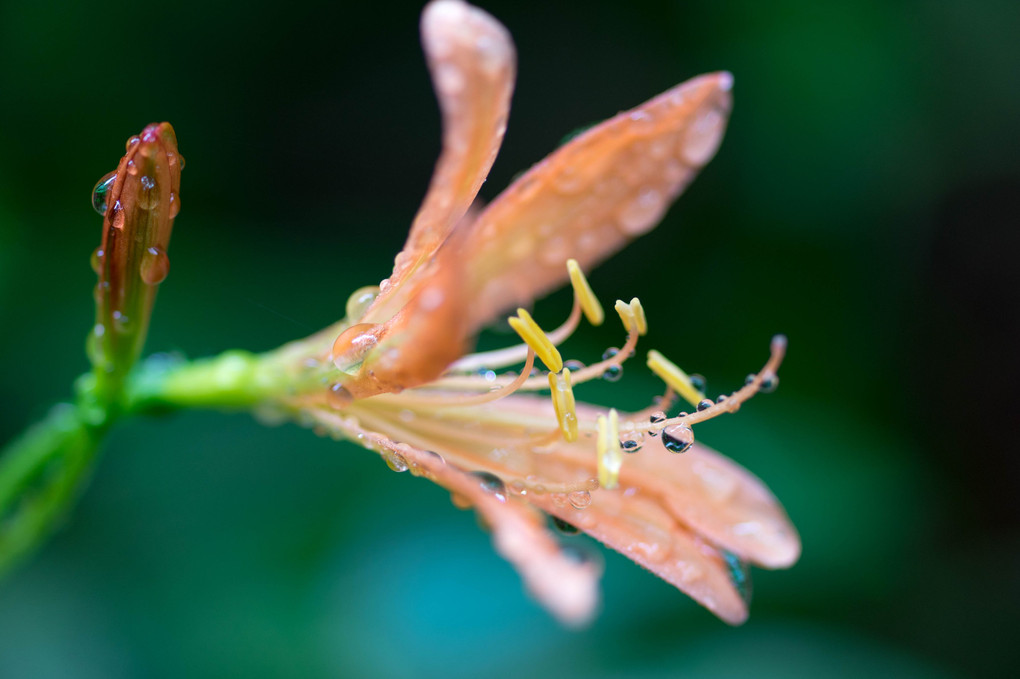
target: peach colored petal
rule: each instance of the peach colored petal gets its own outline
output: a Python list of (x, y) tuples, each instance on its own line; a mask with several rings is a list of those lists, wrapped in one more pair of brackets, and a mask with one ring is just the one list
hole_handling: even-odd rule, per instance
[(558, 505), (547, 495), (532, 497), (531, 502), (553, 515), (573, 525), (634, 561), (681, 590), (729, 624), (738, 625), (746, 620), (748, 613), (747, 604), (730, 579), (729, 569), (718, 552), (678, 523), (674, 517), (662, 508), (661, 498), (631, 487), (615, 491), (600, 491), (593, 494), (591, 504), (585, 509), (575, 509), (567, 505)]
[[(420, 447), (441, 451), (448, 463), (461, 469), (487, 471), (510, 483), (527, 479), (529, 502), (575, 526), (631, 558), (701, 602), (726, 621), (736, 625), (746, 617), (746, 607), (732, 582), (719, 550), (729, 551), (741, 558), (771, 569), (792, 565), (800, 551), (799, 536), (776, 499), (760, 480), (729, 459), (699, 444), (683, 455), (667, 452), (659, 437), (646, 437), (642, 450), (626, 456), (620, 474), (620, 489), (591, 491), (591, 504), (585, 509), (572, 510), (568, 497), (575, 489), (590, 488), (597, 469), (594, 439), (585, 436), (572, 445), (561, 441), (534, 451), (528, 435), (555, 428), (554, 410), (547, 399), (514, 395), (493, 404), (471, 409), (445, 409), (418, 414), (412, 422), (402, 421), (399, 407), (388, 408), (386, 399), (351, 408), (368, 427)], [(600, 410), (580, 403), (577, 408), (580, 419), (590, 421)], [(468, 422), (484, 422), (483, 427), (469, 427)], [(545, 492), (534, 492), (540, 484)]]
[(385, 436), (363, 429), (356, 419), (321, 410), (313, 410), (309, 413), (319, 423), (381, 453), (397, 468), (409, 468), (414, 474), (427, 477), (450, 491), (475, 508), (491, 529), (496, 550), (517, 568), (531, 593), (559, 619), (568, 625), (583, 625), (595, 615), (599, 599), (598, 584), (600, 569), (592, 562), (579, 562), (563, 551), (556, 540), (545, 527), (545, 518), (531, 506), (507, 492), (506, 488), (494, 488), (483, 479), (449, 464), (437, 454), (403, 443), (396, 443)]
[(473, 328), (482, 327), (505, 309), (525, 304), (562, 284), (566, 277), (565, 260), (575, 257), (585, 271), (621, 248), (627, 241), (652, 229), (705, 163), (713, 157), (724, 132), (731, 105), (732, 75), (716, 72), (689, 80), (632, 110), (620, 114), (572, 140), (528, 171), (490, 204), (468, 232), (456, 231), (446, 249), (457, 246), (447, 259), (461, 258), (472, 262), (466, 284), (472, 291), (470, 312)]
[(515, 77), (516, 56), (512, 40), (505, 28), (487, 13), (458, 0), (439, 0), (426, 6), (421, 19), (421, 34), (434, 88), (442, 111), (443, 134), (442, 150), (426, 196), (413, 224), (403, 251), (397, 256), (393, 274), (364, 319), (370, 322), (382, 322), (391, 317), (407, 300), (406, 292), (398, 293), (406, 279), (417, 271), (434, 253), (469, 208), (494, 161), (503, 140)]

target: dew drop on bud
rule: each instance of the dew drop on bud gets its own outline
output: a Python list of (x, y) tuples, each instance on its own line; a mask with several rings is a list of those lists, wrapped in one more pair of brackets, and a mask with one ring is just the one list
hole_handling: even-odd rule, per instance
[(169, 217), (172, 219), (176, 217), (179, 213), (180, 209), (180, 198), (175, 192), (171, 192), (169, 196), (170, 205), (169, 212)]
[(105, 215), (107, 208), (107, 195), (112, 188), (116, 178), (116, 171), (112, 171), (101, 178), (94, 187), (92, 194), (92, 205), (94, 210), (101, 215)]
[(150, 210), (158, 206), (160, 197), (155, 179), (147, 175), (143, 175), (139, 180), (143, 190), (138, 195), (138, 205), (143, 209)]
[(104, 255), (104, 251), (101, 246), (95, 249), (92, 254), (90, 260), (91, 267), (96, 274), (100, 274)]
[(501, 502), (506, 502), (506, 487), (503, 481), (497, 476), (488, 472), (480, 471), (476, 471), (471, 473), (479, 479), (481, 488), (492, 495)]
[(166, 252), (157, 247), (150, 247), (143, 253), (140, 265), (140, 275), (143, 281), (149, 285), (157, 285), (163, 281), (168, 276), (170, 263)]
[(684, 424), (676, 424), (665, 428), (662, 433), (662, 440), (664, 445), (667, 450), (673, 453), (683, 453), (690, 449), (694, 442), (694, 434), (692, 428)]

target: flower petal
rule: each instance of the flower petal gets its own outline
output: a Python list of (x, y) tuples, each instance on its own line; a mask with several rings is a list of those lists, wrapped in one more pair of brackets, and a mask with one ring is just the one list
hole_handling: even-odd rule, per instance
[(442, 150), (426, 196), (416, 216), (404, 249), (396, 259), (394, 272), (364, 319), (370, 322), (381, 322), (390, 318), (407, 300), (406, 294), (397, 293), (403, 284), (439, 247), (471, 206), (495, 159), (503, 139), (515, 77), (516, 57), (512, 40), (505, 28), (487, 13), (458, 0), (439, 0), (429, 4), (422, 13), (421, 34), (434, 88), (442, 111), (443, 133)]
[[(556, 442), (535, 447), (534, 437), (556, 428), (555, 411), (547, 399), (514, 395), (488, 405), (471, 408), (447, 408), (417, 415), (411, 423), (403, 419), (399, 396), (388, 396), (350, 408), (371, 428), (423, 448), (439, 450), (450, 464), (462, 469), (492, 473), (511, 485), (524, 481), (529, 502), (575, 526), (636, 561), (700, 602), (730, 624), (739, 624), (747, 616), (747, 606), (730, 576), (730, 569), (720, 553), (724, 550), (768, 568), (787, 567), (795, 561), (800, 551), (799, 537), (776, 499), (760, 480), (732, 461), (699, 444), (683, 455), (668, 453), (659, 438), (647, 438), (640, 452), (625, 457), (620, 473), (618, 490), (592, 490), (590, 504), (584, 509), (571, 509), (570, 493), (596, 486), (596, 455), (593, 437), (585, 436), (575, 443)], [(590, 423), (600, 411), (591, 406), (577, 404), (578, 418)]]
[(471, 263), (467, 285), (472, 292), (469, 312), (474, 328), (483, 326), (504, 310), (527, 303), (562, 284), (566, 277), (565, 261), (573, 257), (587, 270), (657, 224), (673, 201), (714, 155), (726, 126), (731, 105), (732, 75), (724, 72), (700, 76), (673, 88), (634, 109), (618, 115), (575, 138), (528, 171), (489, 205), (469, 230), (457, 230), (452, 239), (458, 241), (456, 256)]
[(578, 561), (562, 550), (558, 543), (545, 527), (545, 517), (528, 504), (507, 492), (506, 488), (451, 465), (437, 454), (403, 443), (396, 443), (384, 435), (364, 429), (356, 419), (321, 410), (311, 410), (310, 414), (315, 422), (380, 453), (400, 468), (409, 469), (418, 476), (425, 476), (442, 486), (475, 508), (491, 529), (496, 550), (517, 568), (531, 593), (561, 621), (570, 625), (586, 624), (595, 614), (599, 600), (598, 583), (602, 571), (595, 563)]

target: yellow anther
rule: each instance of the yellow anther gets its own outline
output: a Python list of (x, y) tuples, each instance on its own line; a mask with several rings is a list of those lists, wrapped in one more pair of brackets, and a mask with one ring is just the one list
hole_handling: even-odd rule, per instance
[(518, 316), (508, 318), (509, 323), (526, 344), (533, 349), (535, 353), (552, 373), (559, 372), (564, 365), (559, 351), (526, 310), (518, 308)]
[(639, 299), (635, 297), (631, 300), (630, 305), (636, 321), (639, 335), (644, 336), (647, 332), (647, 321), (643, 307)]
[(618, 299), (615, 304), (615, 309), (618, 313), (624, 326), (628, 333), (637, 331), (640, 335), (640, 325), (634, 310), (631, 305)]
[(571, 382), (571, 374), (569, 369), (564, 368), (561, 373), (549, 373), (548, 377), (554, 408), (559, 426), (565, 441), (570, 442), (576, 441), (578, 437), (578, 422)]
[(653, 372), (683, 398), (695, 407), (705, 398), (704, 394), (695, 388), (689, 376), (681, 369), (656, 350), (648, 351), (647, 365)]
[(610, 409), (608, 418), (604, 415), (599, 415), (597, 419), (598, 434), (597, 447), (597, 465), (599, 484), (603, 489), (612, 489), (618, 487), (619, 472), (622, 464), (623, 454), (619, 439), (618, 412), (614, 409)]
[(583, 312), (589, 323), (595, 326), (601, 325), (604, 320), (604, 312), (601, 304), (593, 292), (584, 274), (581, 270), (578, 263), (575, 259), (570, 259), (566, 262), (572, 287)]

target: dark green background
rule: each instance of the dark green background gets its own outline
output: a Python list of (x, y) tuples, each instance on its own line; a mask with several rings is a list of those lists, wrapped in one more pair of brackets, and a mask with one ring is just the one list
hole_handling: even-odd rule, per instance
[[(473, 519), (427, 482), (392, 473), (371, 454), (291, 426), (265, 428), (243, 414), (191, 413), (127, 423), (112, 434), (93, 482), (64, 528), (31, 563), (0, 585), (0, 677), (72, 677), (583, 676), (1007, 676), (1017, 665), (1018, 464), (1013, 393), (1020, 377), (1020, 276), (1018, 272), (1020, 7), (1016, 2), (635, 2), (562, 2), (551, 8), (504, 1), (485, 4), (515, 35), (520, 74), (506, 144), (482, 195), (490, 198), (574, 128), (612, 115), (700, 72), (729, 68), (736, 76), (734, 117), (720, 153), (658, 228), (591, 276), (603, 300), (640, 295), (652, 324), (647, 343), (708, 378), (710, 391), (731, 390), (762, 361), (772, 332), (791, 337), (781, 390), (699, 430), (699, 436), (762, 476), (782, 500), (803, 535), (804, 557), (790, 572), (757, 572), (751, 620), (733, 630), (621, 556), (607, 553), (603, 615), (586, 631), (565, 631), (523, 594), (518, 576), (494, 552)], [(337, 320), (352, 289), (384, 278), (422, 196), (439, 146), (438, 115), (418, 43), (416, 3), (150, 3), (5, 0), (0, 11), (0, 440), (6, 440), (69, 394), (72, 379), (87, 368), (82, 345), (92, 315), (89, 254), (99, 241), (100, 221), (87, 202), (93, 182), (117, 164), (125, 139), (151, 121), (171, 120), (187, 162), (168, 278), (160, 294), (148, 348), (197, 356), (235, 347), (265, 350)], [(619, 383), (580, 390), (580, 398), (636, 408), (660, 388), (637, 361)], [(571, 341), (569, 354), (588, 361), (622, 338), (606, 327)], [(562, 292), (536, 307), (540, 321), (562, 318), (570, 298)]]

